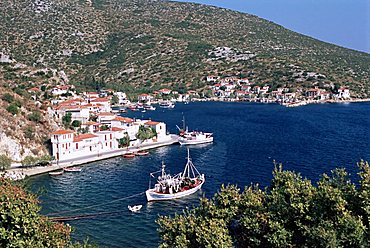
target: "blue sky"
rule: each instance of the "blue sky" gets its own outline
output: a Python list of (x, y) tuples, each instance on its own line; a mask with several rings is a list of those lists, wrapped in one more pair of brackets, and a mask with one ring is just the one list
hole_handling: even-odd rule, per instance
[(370, 0), (176, 0), (182, 2), (194, 2), (217, 6), (253, 14), (281, 25), (289, 29), (318, 39), (324, 41), (353, 49), (370, 53)]

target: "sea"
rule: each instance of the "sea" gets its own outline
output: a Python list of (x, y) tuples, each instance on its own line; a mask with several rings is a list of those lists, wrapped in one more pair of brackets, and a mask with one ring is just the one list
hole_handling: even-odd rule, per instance
[[(158, 108), (154, 111), (140, 112), (129, 112), (121, 115), (139, 119), (147, 119), (166, 122), (169, 133), (178, 133), (177, 126), (182, 127), (183, 117), (189, 130), (212, 132), (214, 136), (214, 143), (189, 146), (191, 159), (198, 170), (206, 175), (206, 181), (201, 191), (187, 197), (172, 201), (147, 203), (144, 192), (149, 188), (149, 173), (160, 169), (162, 162), (166, 164), (168, 170), (174, 174), (182, 171), (186, 162), (187, 148), (177, 144), (150, 150), (150, 155), (128, 159), (117, 157), (84, 165), (81, 173), (66, 173), (58, 178), (45, 175), (30, 178), (31, 189), (38, 194), (42, 208), (41, 213), (50, 216), (85, 216), (85, 218), (65, 222), (75, 228), (71, 238), (82, 243), (85, 239), (102, 247), (157, 247), (160, 241), (157, 220), (159, 216), (180, 214), (185, 210), (198, 205), (200, 196), (210, 198), (224, 185), (234, 184), (241, 188), (257, 183), (262, 187), (268, 186), (272, 178), (273, 165), (282, 163), (284, 170), (294, 170), (315, 183), (323, 173), (328, 173), (336, 167), (345, 168), (352, 174), (352, 180), (357, 180), (357, 164), (361, 159), (370, 161), (370, 103), (324, 104), (309, 105), (295, 108), (288, 108), (275, 104), (208, 102), (192, 102), (187, 104), (178, 103), (174, 109), (166, 109)], [(128, 205), (140, 205), (144, 205), (139, 212), (133, 213), (128, 210)]]

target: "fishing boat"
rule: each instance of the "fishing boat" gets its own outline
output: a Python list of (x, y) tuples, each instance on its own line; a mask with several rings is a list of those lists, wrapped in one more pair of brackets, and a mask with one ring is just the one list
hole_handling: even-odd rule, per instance
[(182, 145), (192, 145), (208, 143), (213, 142), (213, 133), (197, 132), (195, 131), (191, 132), (185, 131), (179, 138), (178, 140), (181, 146)]
[(142, 207), (142, 205), (140, 205), (130, 206), (129, 204), (128, 209), (132, 212), (138, 212)]
[(64, 171), (67, 172), (81, 172), (82, 170), (82, 168), (78, 167), (73, 167), (69, 168), (64, 168)]
[(147, 110), (153, 111), (157, 109), (153, 106), (151, 105), (148, 106), (144, 106), (144, 109)]
[(49, 175), (52, 176), (57, 176), (62, 175), (64, 171), (62, 170), (57, 171), (49, 172)]
[(135, 156), (135, 154), (133, 153), (127, 153), (122, 156), (125, 158), (134, 158)]
[(149, 151), (138, 151), (138, 153), (137, 151), (135, 155), (142, 156), (148, 155), (149, 153)]
[(157, 201), (170, 200), (179, 198), (190, 195), (196, 192), (201, 188), (205, 181), (205, 174), (200, 174), (192, 162), (190, 157), (189, 150), (188, 151), (187, 162), (185, 166), (184, 171), (177, 174), (173, 176), (165, 172), (165, 165), (166, 164), (162, 163), (162, 169), (159, 171), (150, 173), (150, 179), (155, 177), (155, 175), (160, 173), (160, 176), (157, 177), (157, 181), (154, 186), (154, 188), (151, 188), (151, 179), (149, 182), (149, 188), (146, 192), (147, 201)]
[(188, 127), (185, 127), (185, 120), (183, 117), (183, 127), (182, 129), (180, 128), (176, 125), (176, 126), (179, 130), (179, 136), (180, 136), (178, 140), (181, 146), (182, 145), (192, 145), (208, 143), (213, 142), (213, 133), (208, 132), (204, 132), (192, 131), (193, 132), (188, 131)]
[(161, 103), (160, 101), (159, 107), (163, 108), (167, 108), (171, 109), (175, 107), (174, 103), (173, 103), (170, 101), (162, 101)]

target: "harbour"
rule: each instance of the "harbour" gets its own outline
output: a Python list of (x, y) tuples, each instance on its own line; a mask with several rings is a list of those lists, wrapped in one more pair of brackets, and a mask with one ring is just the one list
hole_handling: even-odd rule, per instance
[[(336, 167), (346, 167), (349, 172), (354, 171), (355, 165), (360, 159), (370, 160), (370, 135), (368, 131), (370, 120), (369, 113), (370, 103), (332, 104), (309, 105), (299, 108), (286, 108), (276, 104), (231, 103), (209, 102), (192, 102), (188, 104), (177, 104), (174, 109), (159, 109), (145, 113), (137, 112), (129, 112), (124, 115), (130, 117), (159, 119), (165, 121), (170, 132), (175, 134), (177, 125), (181, 125), (182, 116), (185, 116), (190, 130), (208, 131), (214, 133), (214, 142), (190, 147), (191, 156), (198, 169), (207, 177), (201, 190), (190, 196), (171, 201), (147, 203), (143, 194), (124, 200), (119, 199), (142, 193), (148, 189), (149, 173), (158, 169), (163, 160), (173, 174), (182, 170), (187, 153), (186, 147), (178, 145), (165, 146), (151, 150), (148, 156), (138, 156), (132, 159), (117, 157), (84, 165), (82, 172), (65, 174), (54, 179), (47, 175), (42, 175), (31, 178), (30, 183), (35, 192), (42, 187), (47, 190), (41, 197), (42, 213), (51, 216), (61, 216), (110, 212), (114, 214), (66, 222), (76, 228), (73, 238), (82, 242), (87, 237), (101, 246), (116, 247), (157, 247), (159, 240), (155, 221), (159, 215), (173, 215), (192, 205), (197, 205), (201, 196), (211, 197), (224, 184), (237, 184), (240, 188), (257, 181), (263, 187), (267, 186), (272, 176), (273, 162), (282, 163), (285, 169), (294, 170), (315, 182), (319, 175)], [(133, 213), (128, 210), (128, 205), (143, 205), (139, 213)], [(350, 112), (352, 116), (348, 118)]]

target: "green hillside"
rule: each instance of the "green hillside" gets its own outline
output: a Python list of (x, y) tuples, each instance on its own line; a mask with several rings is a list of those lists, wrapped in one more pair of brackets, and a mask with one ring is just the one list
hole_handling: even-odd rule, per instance
[(328, 86), (335, 84), (348, 85), (357, 97), (369, 97), (370, 55), (319, 41), (288, 30), (283, 27), (255, 16), (219, 8), (195, 4), (163, 1), (135, 0), (126, 1), (122, 0), (21, 0), (17, 1), (3, 0), (0, 4), (0, 45), (3, 52), (9, 55), (18, 62), (42, 68), (52, 68), (65, 71), (72, 83), (85, 87), (92, 88), (103, 86), (129, 91), (150, 91), (164, 86), (179, 90), (202, 89), (205, 85), (204, 77), (210, 74), (247, 76), (253, 83), (260, 84), (268, 83), (273, 88), (281, 85), (309, 87), (313, 85)]

